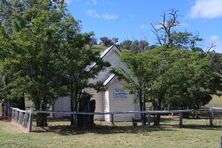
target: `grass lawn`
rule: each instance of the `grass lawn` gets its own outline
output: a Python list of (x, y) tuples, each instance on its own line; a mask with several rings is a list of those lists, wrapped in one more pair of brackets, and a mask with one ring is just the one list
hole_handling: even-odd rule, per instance
[(211, 100), (207, 106), (212, 107), (222, 107), (222, 95), (221, 97), (214, 95), (213, 94), (213, 99)]
[[(76, 147), (92, 147), (90, 148), (102, 147), (157, 147), (171, 148), (176, 147), (210, 147), (215, 148), (220, 146), (220, 136), (222, 136), (222, 127), (217, 127), (211, 128), (204, 126), (188, 126), (183, 128), (179, 128), (175, 126), (164, 126), (157, 128), (152, 128), (132, 127), (130, 123), (116, 123), (117, 127), (108, 126), (102, 122), (96, 127), (88, 130), (84, 129), (78, 129), (67, 127), (61, 126), (58, 124), (65, 124), (60, 122), (54, 122), (50, 123), (52, 125), (50, 132), (41, 132), (23, 133), (20, 129), (15, 126), (13, 126), (10, 122), (0, 121), (0, 147), (2, 148), (17, 147), (26, 148), (39, 147), (61, 148)], [(199, 120), (195, 120), (195, 122), (189, 120), (184, 123), (192, 123), (199, 122), (201, 125), (203, 121)]]

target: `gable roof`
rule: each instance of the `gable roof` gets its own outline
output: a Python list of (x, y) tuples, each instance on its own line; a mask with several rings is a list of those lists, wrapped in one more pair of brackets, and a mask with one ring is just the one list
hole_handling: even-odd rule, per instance
[(106, 86), (112, 81), (115, 76), (115, 74), (111, 74), (103, 83), (104, 86)]
[[(117, 50), (114, 50), (118, 53), (117, 54), (121, 55), (121, 52), (119, 48), (114, 44), (108, 48), (101, 53), (100, 57), (103, 58), (104, 58), (115, 46)], [(111, 73), (109, 77), (103, 82), (103, 85), (106, 86), (113, 80), (113, 77), (114, 79), (116, 75), (112, 73)]]
[(100, 54), (100, 58), (104, 58), (106, 54), (107, 54), (115, 47), (117, 50), (117, 52), (120, 56), (121, 52), (120, 50), (114, 43), (113, 45), (106, 49), (102, 52)]
[[(120, 55), (121, 53), (120, 49), (114, 44), (108, 48), (101, 53), (100, 57), (102, 58), (106, 57), (104, 56), (107, 55), (114, 47), (118, 50), (115, 51)], [(103, 85), (106, 86), (112, 81), (115, 76), (115, 74), (111, 73), (109, 77), (103, 82)]]
[[(100, 53), (100, 58), (102, 59), (115, 47), (117, 50), (117, 52), (120, 56), (121, 52), (120, 50), (114, 43), (113, 45), (106, 49)], [(92, 64), (86, 67), (87, 72), (88, 71), (91, 70), (95, 65), (96, 67), (96, 62), (93, 62)]]
[[(113, 45), (109, 47), (100, 53), (100, 58), (103, 59), (105, 58), (108, 53), (114, 50), (114, 51), (119, 57), (121, 54), (121, 52), (119, 48), (114, 44)], [(103, 78), (103, 85), (106, 86), (112, 81), (115, 76), (115, 74), (111, 73), (110, 72), (107, 78), (105, 78), (105, 81)], [(91, 63), (93, 64), (87, 66), (86, 69), (88, 71), (89, 71), (95, 67), (96, 66), (96, 62)]]

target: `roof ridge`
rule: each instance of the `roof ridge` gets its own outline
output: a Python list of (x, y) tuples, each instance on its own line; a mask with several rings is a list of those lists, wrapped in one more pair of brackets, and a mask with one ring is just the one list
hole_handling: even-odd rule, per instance
[(107, 79), (103, 82), (103, 85), (106, 86), (110, 83), (115, 76), (115, 74), (111, 73)]

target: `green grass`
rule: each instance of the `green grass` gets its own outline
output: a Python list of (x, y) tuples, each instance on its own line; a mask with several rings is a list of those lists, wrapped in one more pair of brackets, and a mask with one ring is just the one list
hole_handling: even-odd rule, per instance
[[(23, 147), (27, 148), (34, 147), (64, 148), (75, 147), (90, 147), (94, 148), (99, 147), (104, 147), (108, 148), (117, 147), (162, 147), (166, 148), (181, 147), (198, 147), (213, 147), (211, 148), (219, 147), (220, 143), (220, 136), (222, 136), (221, 132), (222, 128), (218, 127), (211, 128), (206, 126), (186, 126), (183, 128), (179, 128), (175, 125), (178, 123), (176, 119), (171, 122), (176, 126), (163, 126), (156, 128), (132, 127), (130, 123), (116, 123), (117, 127), (111, 127), (110, 123), (98, 122), (96, 127), (89, 129), (82, 129), (72, 128), (68, 126), (60, 126), (68, 122), (62, 122), (58, 121), (50, 122), (50, 128), (49, 132), (41, 132), (23, 133), (9, 123), (4, 122), (0, 120), (0, 147), (6, 148), (11, 147)], [(203, 120), (188, 120), (184, 122), (187, 124), (199, 123), (202, 125)], [(168, 120), (163, 123), (169, 123), (172, 121)]]
[(222, 107), (222, 97), (220, 97), (215, 95), (214, 94), (212, 99), (207, 106), (212, 107)]

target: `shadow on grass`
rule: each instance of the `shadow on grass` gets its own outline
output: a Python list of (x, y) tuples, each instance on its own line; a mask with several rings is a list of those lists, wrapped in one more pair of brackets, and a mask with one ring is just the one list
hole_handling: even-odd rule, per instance
[(51, 132), (62, 135), (77, 135), (89, 133), (104, 134), (110, 134), (127, 133), (135, 134), (140, 133), (149, 132), (166, 131), (171, 131), (174, 129), (167, 128), (157, 127), (159, 128), (154, 127), (148, 128), (149, 127), (137, 126), (138, 127), (130, 126), (116, 126), (100, 125), (96, 125), (92, 127), (88, 128), (83, 128), (68, 126), (64, 126), (58, 125), (60, 126), (50, 126), (46, 128), (36, 129), (32, 132)]
[(171, 117), (169, 118), (161, 118), (160, 126), (155, 126), (147, 127), (141, 126), (141, 123), (138, 123), (138, 126), (132, 126), (132, 123), (128, 122), (115, 122), (116, 127), (115, 125), (114, 127), (109, 124), (111, 123), (103, 122), (94, 122), (96, 123), (93, 127), (87, 128), (81, 128), (72, 126), (71, 127), (68, 119), (57, 119), (49, 120), (49, 126), (44, 128), (40, 128), (35, 126), (34, 124), (33, 128), (33, 132), (37, 133), (38, 132), (47, 132), (54, 133), (62, 135), (77, 135), (89, 133), (104, 134), (111, 134), (126, 133), (130, 133), (134, 134), (148, 132), (169, 131), (176, 131), (184, 129), (201, 130), (222, 130), (222, 126), (220, 125), (215, 126), (211, 127), (206, 125), (203, 125), (203, 120), (195, 119), (184, 119), (182, 128), (179, 125), (179, 118), (177, 117)]
[(53, 133), (66, 136), (69, 135), (78, 135), (90, 133), (103, 134), (111, 134), (126, 133), (135, 134), (149, 132), (168, 131), (173, 131), (183, 129), (203, 130), (221, 130), (222, 128), (222, 126), (214, 126), (212, 127), (200, 125), (185, 125), (181, 127), (180, 127), (177, 125), (161, 125), (157, 127), (151, 126), (150, 128), (148, 127), (139, 126), (135, 127), (131, 126), (113, 126), (115, 127), (104, 125), (96, 125), (90, 128), (82, 128), (69, 126), (59, 125), (57, 126), (50, 126), (45, 128), (37, 129), (36, 129), (33, 131), (34, 133), (45, 132)]
[(203, 130), (222, 130), (222, 126), (220, 125), (211, 126), (205, 125), (184, 125), (180, 128), (194, 129)]

